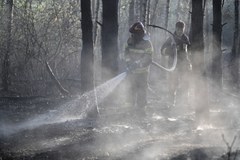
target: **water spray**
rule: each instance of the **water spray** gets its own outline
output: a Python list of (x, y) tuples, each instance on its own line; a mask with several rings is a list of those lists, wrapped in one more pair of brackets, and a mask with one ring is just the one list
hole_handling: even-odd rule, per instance
[[(83, 94), (84, 95), (78, 96), (74, 99), (62, 105), (56, 110), (52, 110), (33, 118), (30, 118), (27, 120), (14, 125), (8, 124), (1, 125), (0, 130), (0, 136), (5, 135), (3, 136), (7, 136), (18, 132), (24, 130), (28, 129), (32, 129), (45, 125), (60, 123), (64, 123), (68, 121), (79, 120), (81, 120), (88, 121), (84, 119), (86, 118), (88, 112), (90, 111), (105, 99), (121, 82), (126, 76), (127, 74), (128, 73), (124, 72), (109, 80), (101, 85), (96, 87), (92, 90)], [(88, 126), (88, 122), (86, 122), (87, 124)]]

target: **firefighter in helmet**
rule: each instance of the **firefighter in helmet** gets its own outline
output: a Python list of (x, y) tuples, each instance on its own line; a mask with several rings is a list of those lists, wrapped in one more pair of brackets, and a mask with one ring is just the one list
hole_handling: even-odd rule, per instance
[(141, 114), (145, 115), (145, 107), (147, 103), (147, 95), (148, 81), (148, 77), (149, 67), (152, 61), (153, 48), (151, 43), (150, 38), (146, 33), (146, 31), (144, 25), (140, 22), (136, 22), (130, 27), (129, 31), (132, 35), (128, 38), (127, 45), (127, 46), (125, 50), (125, 59), (127, 66), (128, 70), (133, 74), (129, 74), (128, 78), (130, 82), (130, 86), (131, 86), (129, 98), (131, 105), (138, 108), (136, 110)]
[(173, 65), (174, 53), (173, 49), (177, 49), (177, 63), (176, 68), (173, 72), (169, 73), (168, 82), (169, 93), (168, 94), (168, 99), (169, 107), (175, 106), (176, 104), (176, 95), (188, 95), (188, 75), (190, 70), (192, 70), (192, 67), (190, 59), (190, 55), (188, 51), (188, 47), (190, 43), (188, 36), (184, 33), (185, 27), (185, 23), (181, 21), (178, 21), (175, 26), (175, 29), (174, 36), (168, 38), (161, 48), (161, 54), (167, 56), (169, 56), (169, 65)]

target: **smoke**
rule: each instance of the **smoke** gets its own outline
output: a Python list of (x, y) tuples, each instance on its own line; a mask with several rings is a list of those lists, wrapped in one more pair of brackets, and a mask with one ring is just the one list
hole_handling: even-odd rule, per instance
[[(109, 156), (114, 158), (119, 157), (127, 159), (153, 159), (157, 157), (160, 159), (169, 155), (180, 152), (185, 149), (205, 147), (208, 148), (212, 147), (221, 148), (217, 153), (219, 157), (226, 150), (226, 145), (221, 136), (223, 133), (229, 143), (230, 143), (235, 135), (239, 135), (239, 113), (238, 109), (239, 103), (238, 97), (226, 92), (229, 88), (227, 88), (226, 83), (223, 83), (223, 90), (219, 88), (216, 81), (211, 76), (211, 71), (212, 61), (206, 61), (201, 57), (197, 57), (195, 60), (198, 68), (193, 68), (193, 70), (198, 70), (197, 75), (193, 71), (183, 76), (183, 80), (186, 81), (185, 84), (181, 83), (179, 84), (176, 99), (177, 106), (170, 108), (169, 109), (166, 103), (168, 87), (168, 78), (163, 71), (152, 66), (149, 81), (150, 90), (148, 92), (148, 98), (149, 102), (146, 110), (148, 119), (146, 124), (137, 123), (128, 119), (130, 121), (125, 129), (127, 131), (121, 131), (121, 135), (117, 130), (115, 133), (119, 133), (119, 135), (112, 134), (100, 137), (96, 141), (96, 146), (100, 146), (104, 148), (103, 151)], [(110, 118), (106, 121), (110, 121), (114, 123), (126, 123), (126, 117), (122, 117), (116, 122)], [(204, 53), (197, 53), (195, 53), (202, 57)], [(235, 145), (238, 145), (240, 141), (236, 140)], [(158, 42), (163, 41), (158, 38)], [(159, 56), (154, 55), (156, 59)], [(184, 72), (180, 72), (180, 74), (184, 74)], [(233, 150), (237, 148), (234, 146)], [(127, 97), (129, 95), (125, 93)]]
[[(147, 99), (148, 97), (148, 103), (145, 109), (146, 117), (144, 118), (137, 114), (139, 108), (133, 106), (127, 102), (128, 97), (131, 96), (129, 90), (131, 87), (126, 78), (127, 74), (123, 73), (101, 85), (94, 90), (86, 93), (62, 105), (56, 110), (49, 111), (46, 113), (14, 125), (3, 123), (1, 124), (0, 133), (6, 137), (24, 130), (35, 129), (45, 125), (52, 124), (56, 125), (60, 123), (67, 122), (68, 127), (76, 123), (73, 127), (85, 128), (93, 124), (88, 124), (87, 113), (91, 111), (96, 105), (97, 101), (100, 105), (100, 117), (98, 120), (98, 126), (91, 131), (94, 133), (94, 142), (80, 146), (73, 146), (79, 153), (88, 149), (96, 157), (104, 157), (101, 159), (130, 159), (134, 160), (159, 159), (166, 159), (174, 155), (182, 153), (195, 148), (222, 148), (217, 153), (213, 152), (219, 157), (224, 152), (227, 147), (221, 136), (223, 133), (226, 140), (230, 143), (235, 135), (239, 136), (239, 101), (237, 96), (228, 92), (227, 86), (221, 91), (219, 87), (210, 85), (217, 83), (210, 77), (209, 68), (212, 62), (200, 61), (203, 58), (196, 58), (200, 68), (198, 74), (180, 72), (181, 77), (176, 94), (176, 106), (169, 106), (168, 101), (168, 95), (169, 75), (164, 71), (152, 66), (150, 72), (148, 81), (149, 85)], [(82, 138), (80, 131), (75, 131), (70, 134), (50, 139), (40, 139), (34, 144), (39, 147), (52, 149), (54, 147), (73, 143), (73, 139)], [(158, 47), (162, 45), (165, 37), (157, 37), (154, 43), (159, 42)], [(154, 58), (161, 64), (163, 57), (154, 54)], [(107, 96), (110, 103), (105, 105), (103, 101)], [(235, 143), (233, 150), (239, 145), (239, 139)], [(114, 89), (114, 93), (109, 98), (108, 96)], [(212, 98), (217, 93), (218, 97)], [(197, 53), (201, 56), (204, 53)]]
[[(112, 158), (120, 157), (124, 159), (157, 159), (165, 158), (174, 153), (178, 153), (191, 148), (212, 147), (221, 148), (219, 152), (214, 152), (215, 156), (220, 156), (226, 150), (226, 145), (221, 136), (223, 133), (230, 144), (234, 136), (239, 134), (239, 110), (238, 112), (239, 101), (237, 97), (225, 92), (228, 88), (224, 85), (222, 91), (218, 86), (216, 81), (211, 77), (211, 72), (212, 60), (207, 61), (201, 56), (210, 56), (205, 53), (196, 53), (199, 57), (194, 58), (198, 68), (194, 68), (188, 75), (181, 72), (178, 74), (183, 75), (181, 81), (185, 81), (184, 83), (180, 82), (176, 94), (176, 107), (169, 107), (167, 103), (168, 93), (169, 75), (164, 71), (152, 66), (149, 77), (148, 104), (146, 108), (147, 120), (140, 119), (138, 123), (130, 118), (125, 116), (117, 118), (113, 118), (109, 117), (106, 121), (116, 124), (123, 124), (127, 126), (120, 129), (117, 126), (115, 132), (113, 126), (109, 126), (110, 134), (109, 131), (96, 139), (96, 146), (103, 147), (102, 152), (98, 155), (107, 155)], [(159, 56), (159, 46), (161, 46), (165, 38), (160, 36), (153, 36), (159, 34), (155, 33), (152, 37), (155, 45), (155, 51), (154, 60), (164, 65), (166, 62), (163, 57)], [(120, 103), (115, 111), (119, 114), (126, 110), (124, 114), (130, 116), (133, 111), (128, 114), (127, 107), (122, 107), (125, 103)], [(128, 97), (128, 94), (124, 87), (118, 90), (118, 94), (116, 98), (122, 97), (122, 93)], [(124, 84), (127, 89), (129, 84)], [(239, 144), (237, 139), (235, 146)], [(198, 70), (197, 74), (194, 70)], [(237, 148), (234, 146), (233, 150)], [(133, 106), (129, 106), (131, 109)]]

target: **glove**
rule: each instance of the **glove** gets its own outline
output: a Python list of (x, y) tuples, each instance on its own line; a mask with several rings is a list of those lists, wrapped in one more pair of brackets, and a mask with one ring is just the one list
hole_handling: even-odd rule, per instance
[(128, 64), (127, 65), (127, 72), (131, 72), (137, 69), (138, 67), (139, 69), (139, 61), (135, 61), (134, 63)]

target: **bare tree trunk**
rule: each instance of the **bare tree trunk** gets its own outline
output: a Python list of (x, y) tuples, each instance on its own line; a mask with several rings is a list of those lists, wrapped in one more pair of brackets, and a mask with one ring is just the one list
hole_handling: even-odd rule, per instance
[(205, 16), (205, 43), (205, 50), (204, 54), (206, 67), (205, 71), (206, 77), (207, 75), (206, 81), (207, 89), (209, 97), (209, 99), (211, 99), (213, 95), (211, 93), (212, 87), (210, 79), (211, 75), (211, 69), (209, 64), (211, 64), (212, 60), (211, 48), (210, 46), (211, 42), (211, 38), (212, 34), (209, 32), (211, 32), (210, 21), (210, 17), (209, 15), (211, 11), (210, 12), (211, 2), (210, 0), (204, 0), (205, 8), (204, 14)]
[(235, 12), (233, 13), (235, 14), (234, 17), (235, 21), (234, 28), (234, 35), (233, 39), (232, 54), (231, 68), (231, 82), (233, 86), (233, 87), (237, 92), (239, 89), (239, 55), (238, 51), (239, 47), (238, 45), (239, 35), (239, 0), (235, 0), (234, 3)]
[(138, 4), (139, 6), (138, 5), (139, 15), (138, 14), (139, 17), (139, 21), (143, 21), (143, 1), (145, 0), (139, 0)]
[(92, 31), (93, 27), (91, 13), (91, 1), (89, 0), (81, 0), (81, 7), (82, 19), (81, 23), (82, 31), (82, 43), (81, 62), (81, 88), (83, 92), (85, 92), (93, 89), (93, 45), (93, 40)]
[(149, 0), (142, 0), (141, 3), (142, 1), (141, 6), (141, 10), (140, 14), (141, 12), (140, 18), (143, 24), (146, 26), (146, 20), (147, 6), (147, 1)]
[(167, 0), (166, 7), (166, 11), (165, 15), (166, 13), (165, 24), (165, 28), (168, 29), (168, 25), (169, 15), (170, 4), (170, 0)]
[(134, 8), (134, 0), (130, 0), (129, 7), (129, 20), (128, 18), (129, 27), (133, 24), (135, 20), (134, 19), (135, 15)]
[(142, 19), (141, 14), (141, 4), (142, 0), (135, 0), (134, 11), (135, 9), (135, 21), (141, 21), (141, 17)]
[(95, 11), (94, 13), (96, 6), (96, 0), (91, 0), (91, 14), (94, 18), (95, 16)]
[(148, 0), (147, 6), (147, 10), (146, 17), (147, 15), (146, 20), (146, 24), (150, 24), (150, 14), (151, 4), (151, 0)]
[(93, 31), (94, 37), (94, 44), (96, 44), (97, 36), (97, 32), (98, 26), (97, 25), (99, 12), (100, 4), (100, 0), (96, 0), (97, 2), (96, 3), (95, 14), (95, 18)]
[(177, 9), (176, 15), (177, 19), (177, 21), (181, 20), (178, 18), (180, 18), (180, 14), (179, 9), (180, 11), (180, 6), (181, 0), (178, 0)]
[[(164, 26), (167, 30), (168, 28), (169, 17), (170, 7), (170, 0), (166, 0), (165, 14), (165, 17)], [(165, 34), (165, 39), (167, 39), (168, 35), (167, 37), (168, 33), (166, 31)]]
[(6, 17), (6, 29), (5, 27), (6, 33), (6, 43), (5, 47), (6, 47), (3, 61), (2, 72), (2, 87), (4, 91), (8, 91), (9, 89), (10, 77), (9, 73), (10, 67), (10, 60), (9, 58), (11, 50), (11, 36), (12, 29), (11, 31), (12, 20), (12, 16), (13, 0), (7, 0), (6, 3), (6, 13), (5, 11)]
[(102, 35), (102, 68), (103, 66), (102, 72), (102, 76), (104, 81), (110, 79), (115, 76), (117, 75), (118, 71), (118, 4), (119, 0), (102, 0), (103, 8), (103, 14)]
[(151, 19), (151, 23), (153, 23), (154, 25), (156, 18), (156, 12), (159, 0), (155, 0), (155, 2), (153, 8), (153, 14), (150, 14), (151, 18), (149, 19)]
[[(209, 1), (207, 1), (205, 0), (205, 5), (206, 3), (205, 9), (206, 7), (205, 13), (206, 17), (205, 15), (205, 32), (206, 36), (205, 41), (206, 46), (205, 49), (205, 56), (206, 54), (205, 62), (206, 60), (208, 65), (211, 60), (213, 58), (211, 57), (212, 55), (210, 53), (210, 45), (209, 45), (211, 42), (210, 26), (209, 21), (210, 23), (209, 10), (209, 6), (208, 8)], [(211, 71), (209, 70), (207, 70), (206, 73), (208, 76), (209, 78)]]
[(221, 46), (222, 38), (221, 40), (222, 36), (222, 0), (214, 0), (212, 1), (213, 9), (213, 26), (212, 30), (213, 34), (213, 56), (212, 73), (214, 81), (221, 90), (222, 87), (222, 62), (221, 64), (222, 56)]
[(187, 27), (188, 25), (188, 31), (185, 31), (189, 34), (189, 38), (190, 42), (192, 41), (191, 37), (192, 39), (191, 33), (192, 35), (192, 30), (191, 25), (192, 27), (191, 23), (192, 9), (192, 0), (189, 0), (189, 9), (188, 20), (187, 24), (188, 22)]
[(193, 69), (195, 88), (195, 101), (194, 99), (195, 105), (196, 119), (197, 123), (198, 123), (204, 119), (202, 118), (207, 118), (209, 113), (208, 103), (208, 99), (206, 81), (205, 83), (206, 78), (204, 75), (204, 47), (203, 26), (203, 0), (192, 0), (192, 16), (191, 21), (192, 35), (191, 33), (192, 39), (192, 47), (193, 65)]

